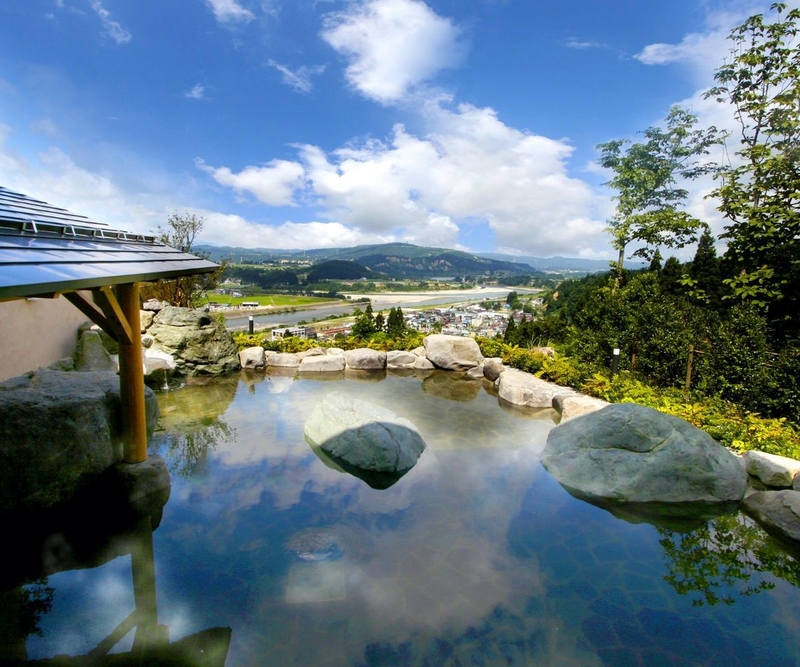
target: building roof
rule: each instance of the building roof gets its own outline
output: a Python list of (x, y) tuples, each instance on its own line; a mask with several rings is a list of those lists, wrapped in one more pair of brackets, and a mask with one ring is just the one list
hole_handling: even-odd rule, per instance
[(135, 234), (116, 229), (0, 186), (0, 301), (35, 296), (51, 296), (55, 294), (114, 285), (174, 278), (180, 276), (212, 272), (218, 266), (207, 260), (166, 246), (151, 235)]

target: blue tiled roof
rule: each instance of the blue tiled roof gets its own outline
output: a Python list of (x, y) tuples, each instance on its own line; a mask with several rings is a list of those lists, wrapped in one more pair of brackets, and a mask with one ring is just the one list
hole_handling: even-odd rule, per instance
[(0, 186), (0, 301), (35, 296), (41, 296), (111, 285), (158, 280), (214, 271), (217, 265), (205, 259), (173, 249), (161, 243), (152, 235), (134, 234), (116, 229)]

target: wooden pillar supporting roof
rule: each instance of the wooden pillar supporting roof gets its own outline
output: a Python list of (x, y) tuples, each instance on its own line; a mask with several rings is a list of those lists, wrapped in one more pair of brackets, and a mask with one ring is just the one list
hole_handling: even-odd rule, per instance
[(113, 290), (107, 287), (93, 289), (94, 303), (87, 300), (79, 293), (74, 292), (63, 294), (67, 299), (119, 344), (119, 376), (123, 423), (123, 431), (125, 435), (124, 460), (129, 463), (138, 463), (147, 460), (147, 439), (145, 394), (139, 296), (139, 288), (137, 283), (117, 285)]

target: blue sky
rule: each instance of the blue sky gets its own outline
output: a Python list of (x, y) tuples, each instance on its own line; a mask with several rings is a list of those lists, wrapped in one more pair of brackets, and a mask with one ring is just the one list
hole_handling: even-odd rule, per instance
[[(591, 1), (563, 3), (528, 0), (4, 0), (0, 5), (0, 184), (131, 231), (152, 231), (173, 212), (190, 211), (206, 218), (201, 240), (219, 245), (283, 248), (330, 247), (396, 241), (483, 251), (610, 258), (614, 256), (604, 226), (614, 207), (597, 163), (596, 144), (630, 136), (662, 120), (673, 103), (690, 105), (704, 123), (730, 127), (729, 111), (701, 96), (727, 51), (726, 34), (748, 15), (769, 10), (769, 3), (750, 0)], [(692, 183), (689, 210), (722, 229), (712, 201), (702, 199), (711, 183)]]

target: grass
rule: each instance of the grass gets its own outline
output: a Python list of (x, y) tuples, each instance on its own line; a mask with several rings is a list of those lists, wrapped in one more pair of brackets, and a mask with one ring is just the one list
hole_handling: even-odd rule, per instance
[(240, 297), (233, 297), (226, 295), (212, 294), (206, 298), (201, 300), (204, 304), (210, 301), (225, 305), (229, 303), (231, 307), (236, 307), (240, 306), (242, 302), (258, 302), (261, 307), (271, 306), (279, 308), (296, 307), (338, 302), (338, 299), (298, 295), (276, 294), (269, 294), (251, 295)]

